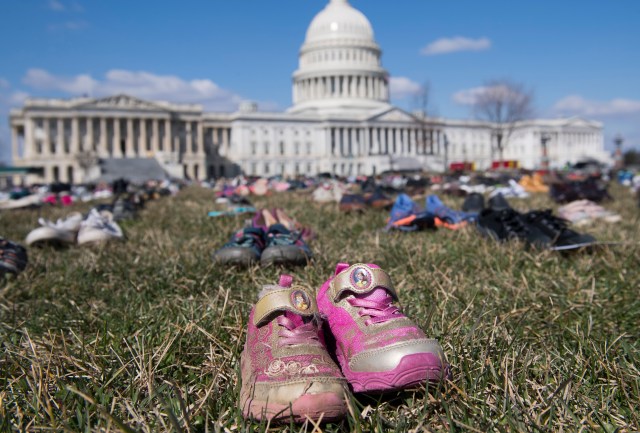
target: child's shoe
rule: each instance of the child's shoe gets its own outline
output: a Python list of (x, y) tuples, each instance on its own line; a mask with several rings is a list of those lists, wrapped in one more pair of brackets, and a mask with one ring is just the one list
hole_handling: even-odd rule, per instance
[(318, 309), (326, 317), (336, 344), (336, 355), (343, 373), (355, 392), (400, 390), (426, 382), (440, 382), (447, 376), (448, 368), (442, 348), (435, 339), (428, 339), (413, 321), (404, 316), (395, 304), (397, 296), (387, 273), (375, 265), (356, 264), (351, 266), (342, 262), (337, 265), (335, 276), (324, 284), (317, 294)]
[(280, 420), (288, 420), (291, 416), (298, 422), (304, 422), (307, 417), (314, 420), (333, 421), (343, 418), (347, 414), (346, 396), (347, 388), (346, 381), (326, 350), (319, 320), (317, 305), (313, 294), (300, 287), (292, 286), (292, 276), (282, 275), (278, 286), (266, 286), (260, 294), (260, 298), (250, 314), (245, 347), (241, 357), (241, 367), (242, 385), (240, 399), (240, 407), (245, 418)]
[(282, 224), (278, 223), (270, 226), (266, 232), (265, 238), (266, 240), (266, 245), (260, 259), (261, 265), (266, 266), (272, 265), (295, 266), (304, 266), (308, 264), (312, 257), (312, 253), (309, 247), (304, 241), (300, 232), (291, 231)]
[(262, 253), (265, 247), (265, 232), (260, 228), (248, 227), (240, 230), (235, 233), (230, 241), (221, 248), (213, 253), (213, 260), (218, 263), (234, 266), (248, 266), (259, 261)]

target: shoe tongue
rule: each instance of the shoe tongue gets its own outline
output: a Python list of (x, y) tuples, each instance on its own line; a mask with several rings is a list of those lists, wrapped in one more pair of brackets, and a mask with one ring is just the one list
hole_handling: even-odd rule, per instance
[(365, 294), (355, 294), (354, 297), (361, 299), (365, 299), (378, 302), (381, 302), (388, 298), (389, 294), (385, 288), (381, 287), (377, 287), (372, 291)]
[(290, 320), (294, 323), (296, 327), (300, 326), (304, 324), (304, 320), (302, 315), (294, 313), (290, 311), (285, 311), (284, 314), (285, 317)]
[(283, 225), (279, 223), (278, 224), (274, 224), (270, 226), (268, 230), (268, 234), (290, 234), (291, 232)]

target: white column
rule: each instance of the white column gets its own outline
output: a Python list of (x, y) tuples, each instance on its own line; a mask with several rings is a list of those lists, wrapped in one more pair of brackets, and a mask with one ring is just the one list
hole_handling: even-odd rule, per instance
[(20, 158), (19, 151), (19, 144), (18, 129), (17, 127), (12, 125), (11, 127), (12, 139), (11, 137), (12, 149), (12, 159), (14, 164)]
[(353, 128), (352, 131), (352, 152), (354, 156), (358, 156), (360, 153), (360, 145), (358, 131), (360, 130), (357, 128)]
[(110, 156), (108, 151), (107, 140), (108, 133), (107, 128), (107, 119), (104, 117), (100, 117), (100, 139), (98, 147), (98, 153), (97, 151), (99, 157), (104, 158)]
[(196, 152), (198, 156), (204, 156), (204, 135), (203, 126), (201, 121), (197, 121), (197, 133)]
[(418, 142), (417, 137), (418, 139), (417, 133), (418, 129), (410, 129), (409, 132), (409, 141), (411, 144), (411, 150), (410, 154), (415, 156), (418, 152)]
[(48, 118), (43, 118), (43, 126), (45, 134), (45, 137), (43, 145), (42, 153), (45, 157), (46, 156), (50, 155), (51, 143), (52, 142), (51, 135), (51, 119), (47, 117)]
[(192, 128), (192, 122), (188, 120), (185, 124), (186, 137), (185, 154), (189, 155), (193, 155), (192, 143), (193, 145)]
[(121, 119), (117, 117), (113, 119), (114, 130), (113, 143), (113, 158), (122, 158), (123, 156), (121, 145), (122, 138), (121, 133)]
[(225, 150), (224, 156), (228, 156), (230, 151), (230, 136), (229, 131), (227, 128), (223, 128), (222, 131), (222, 139), (223, 147)]
[(65, 123), (63, 118), (57, 118), (57, 140), (55, 152), (58, 155), (63, 155), (65, 152)]
[(86, 117), (87, 138), (85, 144), (85, 150), (93, 151), (94, 149), (94, 133), (93, 126), (94, 120), (92, 117), (88, 117), (87, 119)]
[(402, 150), (402, 155), (406, 155), (408, 152), (408, 137), (407, 130), (403, 128), (400, 132), (401, 132)]
[(133, 119), (129, 117), (127, 120), (126, 144), (125, 153), (126, 157), (135, 157), (134, 140), (134, 136)]
[(172, 152), (172, 137), (171, 119), (164, 119), (165, 130), (164, 145), (164, 152), (168, 153)]
[(148, 148), (147, 125), (147, 120), (148, 119), (144, 118), (139, 119), (140, 131), (140, 136), (138, 148), (138, 152), (139, 156), (148, 157)]
[(363, 155), (371, 155), (370, 129), (371, 128), (367, 127), (363, 130), (364, 137), (363, 138), (363, 147), (364, 147), (363, 151)]
[(28, 116), (25, 120), (25, 135), (23, 143), (23, 159), (27, 159), (31, 157), (34, 152), (34, 128), (33, 119)]
[(79, 119), (76, 115), (72, 119), (71, 142), (71, 154), (76, 155), (80, 150), (79, 124)]
[(160, 144), (159, 135), (159, 119), (155, 118), (152, 121), (152, 152), (153, 152), (155, 156), (159, 151), (159, 142)]

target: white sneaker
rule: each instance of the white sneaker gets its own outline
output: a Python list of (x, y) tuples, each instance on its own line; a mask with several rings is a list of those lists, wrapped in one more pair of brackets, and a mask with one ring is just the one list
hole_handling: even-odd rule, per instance
[(327, 183), (322, 185), (318, 186), (312, 195), (315, 202), (322, 203), (326, 203), (334, 201), (334, 197), (333, 192), (331, 188)]
[(124, 236), (122, 230), (114, 220), (111, 212), (107, 211), (98, 212), (96, 209), (92, 209), (86, 219), (82, 223), (77, 238), (77, 243), (80, 245), (88, 243), (99, 242), (117, 239), (122, 239)]
[(58, 219), (55, 223), (40, 217), (38, 221), (41, 226), (31, 231), (26, 238), (26, 244), (30, 245), (41, 242), (75, 243), (76, 239), (83, 217), (79, 212), (74, 212), (68, 215), (66, 219)]

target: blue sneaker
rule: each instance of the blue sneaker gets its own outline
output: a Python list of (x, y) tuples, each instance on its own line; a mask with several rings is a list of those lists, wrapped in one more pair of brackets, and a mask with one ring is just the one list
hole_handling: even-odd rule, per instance
[(248, 227), (240, 230), (234, 234), (231, 240), (213, 254), (213, 260), (221, 264), (240, 266), (248, 266), (260, 260), (261, 255), (265, 247), (265, 232), (260, 228)]
[(386, 226), (385, 230), (395, 229), (403, 231), (415, 231), (427, 228), (435, 228), (435, 222), (434, 215), (419, 208), (407, 194), (400, 194), (397, 198), (391, 210), (391, 214)]
[(477, 214), (468, 213), (460, 211), (455, 211), (446, 206), (439, 198), (437, 195), (429, 195), (426, 199), (425, 204), (426, 208), (425, 210), (433, 214), (444, 223), (449, 224), (457, 224), (465, 222), (471, 222), (477, 220)]

